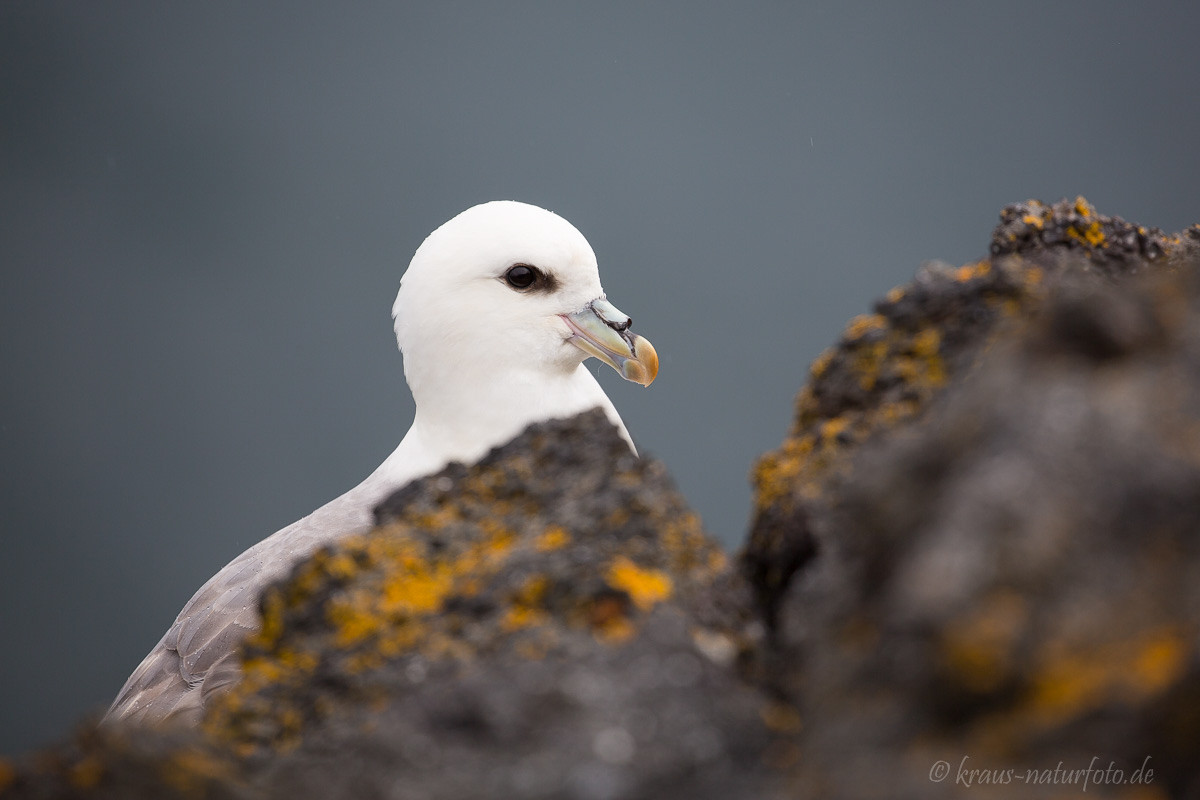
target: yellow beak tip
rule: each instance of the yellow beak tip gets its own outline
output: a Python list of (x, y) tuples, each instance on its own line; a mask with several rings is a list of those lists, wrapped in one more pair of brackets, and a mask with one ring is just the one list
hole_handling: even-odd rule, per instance
[(624, 363), (622, 373), (626, 379), (640, 384), (647, 387), (652, 384), (658, 374), (659, 362), (656, 351), (651, 343), (643, 337), (634, 336), (633, 358)]

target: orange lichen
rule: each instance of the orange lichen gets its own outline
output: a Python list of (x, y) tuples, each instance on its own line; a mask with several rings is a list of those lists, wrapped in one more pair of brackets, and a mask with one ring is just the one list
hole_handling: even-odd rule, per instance
[(770, 702), (759, 709), (760, 718), (769, 729), (777, 733), (797, 733), (802, 727), (802, 718), (794, 706), (783, 702)]
[(226, 763), (201, 750), (193, 749), (184, 749), (172, 753), (163, 764), (160, 772), (165, 782), (182, 794), (194, 796), (203, 796), (206, 785), (226, 778), (231, 774)]
[(637, 607), (642, 611), (648, 611), (656, 604), (671, 597), (673, 589), (672, 580), (666, 573), (660, 570), (641, 568), (626, 556), (618, 556), (610, 566), (606, 578), (610, 586), (626, 592)]
[(983, 276), (987, 274), (991, 267), (989, 261), (984, 260), (972, 264), (968, 264), (958, 268), (954, 273), (954, 279), (961, 283), (965, 283)]
[(88, 790), (96, 788), (100, 783), (106, 773), (106, 768), (103, 762), (97, 757), (89, 754), (73, 764), (68, 771), (68, 779), (72, 787), (79, 790)]
[(402, 562), (399, 569), (391, 573), (384, 582), (382, 589), (382, 597), (378, 607), (381, 612), (388, 615), (413, 615), (431, 612), (438, 609), (453, 587), (453, 577), (450, 565), (440, 563), (430, 564), (421, 559), (414, 557)]
[(549, 587), (549, 581), (545, 576), (537, 575), (527, 578), (510, 599), (510, 605), (501, 621), (502, 629), (509, 632), (542, 624), (548, 621), (550, 617), (544, 606), (546, 593)]
[(1187, 641), (1175, 631), (1167, 629), (1156, 632), (1148, 637), (1141, 643), (1133, 657), (1130, 678), (1141, 691), (1155, 693), (1172, 684), (1178, 679), (1186, 665), (1188, 654)]
[[(463, 668), (478, 658), (505, 651), (542, 659), (561, 646), (563, 629), (587, 630), (606, 645), (638, 634), (637, 616), (700, 581), (708, 582), (724, 565), (723, 553), (656, 470), (642, 462), (602, 474), (612, 491), (630, 493), (577, 531), (556, 520), (572, 518), (547, 509), (538, 493), (546, 476), (529, 472), (530, 458), (519, 457), (504, 466), (482, 464), (457, 477), (452, 491), (443, 490), (420, 496), (396, 510), (388, 523), (367, 534), (352, 536), (302, 562), (289, 579), (268, 591), (263, 601), (263, 628), (246, 640), (242, 681), (212, 705), (203, 722), (206, 732), (247, 755), (264, 747), (277, 751), (299, 741), (303, 728), (347, 702), (367, 701), (398, 662), (413, 657), (449, 668)], [(312, 679), (313, 673), (352, 676), (354, 701), (332, 696)], [(635, 520), (655, 531), (656, 537), (609, 537)], [(555, 555), (585, 537), (579, 552), (589, 564)], [(662, 503), (646, 504), (646, 488), (665, 493)], [(604, 578), (610, 587), (597, 588), (595, 579)], [(524, 473), (530, 475), (529, 489), (520, 484)]]
[(560, 526), (555, 525), (551, 525), (538, 537), (534, 544), (535, 548), (538, 552), (548, 552), (560, 549), (570, 543), (571, 539), (570, 535), (566, 529)]
[(1014, 650), (1018, 639), (1027, 624), (1029, 613), (1028, 605), (1024, 598), (1013, 592), (1002, 592), (987, 599), (977, 608), (946, 626), (941, 644), (941, 655), (943, 662), (955, 678), (969, 690), (982, 693), (996, 690), (1010, 677), (1014, 663)]
[(1132, 641), (1118, 642), (1078, 649), (1071, 649), (1053, 642), (1041, 658), (1030, 692), (1030, 705), (1034, 714), (1044, 722), (1061, 722), (1113, 702), (1136, 702), (1159, 693), (1177, 680), (1186, 666), (1189, 637), (1175, 628), (1163, 628)]
[[(844, 331), (841, 344), (822, 353), (810, 368), (810, 381), (797, 395), (795, 417), (788, 436), (779, 449), (762, 457), (754, 466), (755, 501), (758, 510), (815, 499), (822, 494), (828, 478), (849, 468), (849, 455), (875, 431), (897, 425), (920, 414), (930, 399), (951, 379), (945, 351), (944, 331), (954, 328), (955, 318), (942, 316), (902, 324), (892, 322), (882, 313), (854, 317)], [(987, 260), (961, 266), (949, 275), (953, 281), (970, 284), (978, 282), (977, 294), (984, 306), (995, 310), (999, 318), (1021, 314), (1032, 297), (1038, 297), (1043, 271), (1022, 262), (1011, 262), (999, 267)], [(832, 414), (825, 393), (819, 395), (814, 387), (843, 385), (851, 380), (868, 399), (841, 403)], [(888, 292), (888, 302), (896, 302), (910, 294), (906, 286)], [(970, 313), (978, 313), (978, 305), (969, 305)], [(987, 349), (987, 333), (980, 348)], [(904, 387), (902, 392), (889, 387)]]
[(885, 329), (888, 321), (880, 314), (863, 314), (853, 318), (847, 326), (843, 335), (847, 340), (852, 341), (858, 339), (872, 331)]
[(1077, 226), (1073, 225), (1067, 228), (1066, 233), (1070, 238), (1087, 244), (1093, 247), (1101, 247), (1105, 242), (1105, 235), (1102, 228), (1102, 223), (1098, 220), (1094, 220), (1081, 229)]
[(850, 421), (844, 417), (839, 417), (826, 420), (819, 425), (818, 429), (819, 431), (818, 435), (821, 439), (828, 440), (836, 439), (848, 426)]
[(626, 641), (634, 636), (637, 629), (629, 617), (631, 601), (628, 595), (615, 593), (600, 593), (584, 604), (583, 610), (586, 622), (594, 637), (599, 641), (606, 644), (614, 644)]
[(859, 384), (864, 392), (870, 392), (874, 387), (879, 376), (879, 372), (885, 358), (888, 354), (888, 346), (886, 341), (879, 341), (864, 345), (857, 346), (852, 355), (853, 370), (858, 374)]
[(810, 377), (814, 379), (821, 377), (828, 368), (834, 357), (836, 351), (832, 349), (826, 349), (813, 361), (810, 367)]

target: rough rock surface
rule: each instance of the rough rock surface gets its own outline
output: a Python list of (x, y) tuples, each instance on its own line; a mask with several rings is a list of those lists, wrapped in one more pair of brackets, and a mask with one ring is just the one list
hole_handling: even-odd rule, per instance
[[(956, 269), (932, 267), (876, 305), (876, 314), (853, 321), (841, 343), (818, 360), (801, 395), (790, 438), (758, 466), (758, 520), (741, 558), (773, 627), (766, 676), (800, 710), (802, 757), (791, 788), (800, 796), (903, 797), (963, 796), (968, 790), (1013, 798), (1081, 793), (1084, 777), (1052, 772), (1115, 765), (1129, 779), (1142, 764), (1155, 771), (1152, 782), (1114, 785), (1090, 776), (1089, 796), (1200, 797), (1200, 582), (1200, 294), (1197, 290), (1199, 228), (1171, 237), (1096, 215), (1082, 199), (1049, 207), (1034, 202), (1006, 208), (993, 240), (994, 259)], [(931, 781), (940, 761), (949, 771)]]
[(723, 797), (738, 787), (761, 786), (765, 775), (760, 762), (775, 737), (768, 725), (772, 704), (729, 669), (738, 652), (735, 639), (691, 613), (727, 561), (674, 489), (660, 462), (636, 459), (599, 411), (536, 426), (471, 469), (456, 467), (398, 492), (378, 509), (381, 527), (310, 560), (264, 598), (265, 629), (247, 644), (244, 681), (206, 717), (209, 735), (244, 754), (272, 759), (262, 775), (284, 793), (322, 786), (321, 796), (364, 796), (403, 783), (405, 797)]
[(1048, 206), (1035, 201), (1005, 207), (991, 241), (992, 258), (956, 268), (936, 262), (924, 265), (910, 284), (893, 289), (875, 305), (874, 313), (852, 319), (838, 344), (824, 352), (811, 366), (808, 381), (797, 396), (795, 415), (783, 446), (761, 458), (754, 471), (756, 510), (743, 560), (769, 622), (773, 624), (776, 606), (793, 573), (816, 552), (811, 519), (826, 512), (831, 491), (853, 466), (853, 459), (863, 442), (890, 435), (921, 416), (946, 385), (970, 373), (995, 340), (1004, 337), (1036, 315), (1050, 289), (1063, 274), (1082, 280), (1116, 280), (1156, 267), (1167, 271), (1200, 249), (1200, 225), (1174, 236), (1099, 214), (1082, 198)]
[[(865, 447), (818, 530), (823, 554), (782, 605), (779, 638), (798, 657), (786, 675), (805, 724), (800, 786), (842, 797), (904, 797), (963, 796), (972, 769), (985, 770), (989, 782), (1014, 769), (1005, 796), (1046, 797), (1082, 792), (1081, 780), (1053, 779), (1044, 770), (1118, 767), (1127, 779), (1143, 764), (1154, 772), (1148, 784), (1113, 785), (1093, 776), (1087, 796), (1200, 797), (1200, 382), (1200, 293), (1192, 272), (1168, 280), (1119, 286), (1069, 281), (1052, 291), (1036, 322), (995, 349), (974, 375), (945, 393), (914, 431)], [(940, 783), (929, 778), (939, 760), (951, 767)]]
[(659, 798), (1079, 796), (1088, 766), (1086, 797), (1200, 797), (1200, 276), (1200, 226), (1173, 236), (1099, 215), (1080, 198), (1048, 206), (1033, 201), (1004, 209), (986, 260), (956, 268), (932, 263), (849, 325), (841, 341), (814, 362), (788, 437), (756, 467), (756, 517), (745, 547), (729, 564), (655, 461), (634, 459), (600, 413), (536, 426), (471, 468), (455, 466), (403, 489), (380, 507), (378, 529), (315, 555), (263, 595), (263, 630), (244, 644), (244, 680), (192, 731), (82, 728), (71, 741), (16, 764), (0, 759), (0, 796), (27, 798), (498, 797)]

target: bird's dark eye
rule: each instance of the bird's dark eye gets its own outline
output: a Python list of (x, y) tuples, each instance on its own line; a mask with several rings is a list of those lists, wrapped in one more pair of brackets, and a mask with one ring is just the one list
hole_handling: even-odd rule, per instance
[(509, 268), (505, 274), (505, 280), (512, 287), (519, 290), (529, 289), (540, 277), (540, 272), (536, 268), (522, 264), (518, 264)]

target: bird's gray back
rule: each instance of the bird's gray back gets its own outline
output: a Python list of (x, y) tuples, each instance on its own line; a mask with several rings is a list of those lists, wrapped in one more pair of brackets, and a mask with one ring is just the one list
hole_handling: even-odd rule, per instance
[(196, 723), (207, 700), (234, 684), (240, 669), (236, 653), (243, 638), (260, 627), (259, 597), (265, 586), (284, 576), (298, 559), (345, 536), (369, 528), (373, 504), (382, 497), (383, 489), (374, 475), (350, 491), (243, 552), (210, 579), (187, 602), (168, 631), (127, 680), (105, 716), (104, 721), (158, 722), (168, 719)]

